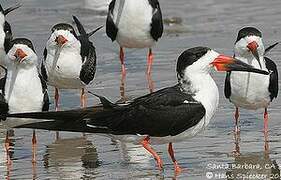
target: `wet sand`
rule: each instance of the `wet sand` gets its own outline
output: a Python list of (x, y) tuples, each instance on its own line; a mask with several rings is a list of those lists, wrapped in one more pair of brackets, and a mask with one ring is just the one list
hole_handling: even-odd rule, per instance
[[(173, 165), (168, 155), (166, 145), (154, 146), (163, 159), (165, 171), (161, 174), (156, 168), (154, 159), (138, 146), (114, 142), (109, 138), (93, 134), (87, 134), (83, 138), (81, 133), (72, 133), (60, 132), (60, 139), (56, 140), (56, 132), (37, 130), (38, 139), (37, 156), (37, 164), (32, 164), (31, 138), (32, 130), (26, 129), (16, 129), (12, 138), (12, 165), (6, 165), (6, 155), (4, 147), (0, 150), (0, 179), (10, 178), (11, 179), (148, 179), (174, 178)], [(220, 1), (206, 0), (208, 1), (182, 0), (172, 1), (160, 0), (163, 15), (166, 20), (165, 34), (154, 49), (155, 55), (152, 78), (156, 90), (176, 83), (175, 67), (176, 59), (182, 51), (188, 48), (200, 45), (208, 46), (226, 54), (232, 55), (234, 42), (238, 31), (241, 27), (251, 25), (258, 27), (263, 32), (265, 46), (281, 40), (280, 2), (272, 0), (267, 1), (259, 0), (253, 1), (239, 0), (234, 2), (230, 0)], [(185, 142), (175, 144), (176, 157), (184, 170), (176, 179), (206, 179), (206, 172), (210, 172), (214, 174), (234, 174), (246, 172), (245, 168), (235, 170), (211, 168), (212, 164), (227, 165), (237, 163), (262, 164), (279, 164), (281, 160), (280, 131), (280, 119), (281, 99), (279, 98), (272, 103), (269, 109), (269, 152), (264, 152), (263, 121), (263, 111), (241, 111), (241, 131), (239, 143), (239, 156), (234, 156), (233, 149), (237, 149), (233, 133), (233, 106), (223, 96), (224, 73), (212, 73), (220, 91), (220, 104), (217, 113), (206, 130), (196, 137)], [(12, 26), (15, 37), (29, 37), (35, 45), (37, 53), (41, 58), (46, 41), (49, 36), (49, 31), (53, 24), (60, 22), (72, 23), (71, 15), (77, 15), (89, 31), (105, 23), (106, 12), (92, 9), (88, 1), (22, 0), (23, 7), (8, 16), (8, 20)], [(90, 39), (95, 42), (98, 59), (98, 66), (94, 83), (88, 87), (89, 90), (107, 97), (114, 102), (120, 100), (120, 65), (118, 57), (118, 45), (107, 38), (103, 29)], [(148, 85), (145, 74), (146, 66), (146, 50), (126, 50), (126, 56), (127, 78), (125, 84), (125, 95), (129, 100), (149, 92)], [(79, 107), (79, 90), (62, 90), (61, 108), (66, 109)], [(281, 67), (281, 53), (279, 45), (270, 53), (270, 57)], [(100, 102), (95, 97), (88, 95), (90, 105), (95, 105)], [(0, 128), (0, 142), (4, 143), (6, 130)], [(16, 2), (1, 0), (1, 4), (5, 7)], [(273, 171), (269, 168), (258, 171), (264, 174), (269, 174)], [(53, 88), (49, 87), (51, 99), (53, 99)]]

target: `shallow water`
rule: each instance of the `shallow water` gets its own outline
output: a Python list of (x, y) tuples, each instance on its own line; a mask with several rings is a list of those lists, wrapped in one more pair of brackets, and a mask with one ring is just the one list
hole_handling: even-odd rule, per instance
[[(153, 146), (163, 158), (165, 170), (162, 174), (156, 168), (154, 159), (138, 146), (114, 142), (109, 138), (93, 134), (70, 133), (60, 132), (60, 139), (56, 140), (56, 132), (37, 130), (38, 141), (37, 154), (37, 164), (32, 164), (31, 138), (33, 130), (25, 129), (16, 129), (12, 138), (13, 149), (11, 154), (12, 160), (12, 165), (6, 165), (6, 155), (4, 147), (0, 150), (0, 179), (66, 179), (155, 179), (174, 178), (173, 165), (169, 158), (166, 145)], [(280, 40), (281, 30), (280, 11), (281, 5), (279, 1), (272, 0), (265, 1), (261, 0), (250, 1), (242, 0), (233, 1), (229, 0), (208, 0), (204, 1), (192, 0), (180, 0), (174, 1), (160, 0), (164, 18), (179, 17), (179, 24), (165, 26), (166, 31), (164, 36), (154, 49), (155, 55), (152, 77), (156, 89), (176, 84), (175, 69), (176, 59), (181, 51), (194, 46), (203, 45), (211, 47), (221, 52), (231, 55), (237, 32), (241, 27), (248, 25), (254, 25), (263, 31), (264, 43), (268, 45)], [(182, 179), (206, 179), (206, 172), (210, 177), (210, 172), (218, 178), (218, 174), (246, 174), (250, 172), (245, 167), (236, 169), (220, 168), (216, 165), (227, 166), (233, 163), (258, 165), (262, 166), (281, 163), (280, 132), (280, 114), (281, 102), (280, 98), (274, 101), (270, 107), (269, 134), (269, 153), (264, 152), (264, 145), (262, 111), (241, 111), (240, 156), (234, 156), (235, 141), (233, 135), (233, 106), (223, 97), (224, 74), (214, 73), (213, 76), (217, 83), (221, 94), (219, 109), (207, 129), (196, 137), (185, 142), (175, 144), (176, 157), (184, 170), (177, 178)], [(64, 0), (22, 0), (23, 7), (8, 16), (8, 20), (12, 26), (15, 37), (27, 37), (33, 40), (39, 57), (41, 55), (52, 25), (59, 22), (65, 22), (72, 23), (71, 15), (77, 15), (89, 31), (105, 23), (106, 12), (94, 10), (89, 4), (90, 0), (84, 1)], [(120, 66), (118, 58), (118, 46), (107, 38), (104, 29), (96, 33), (92, 39), (95, 43), (98, 57), (98, 67), (95, 82), (87, 88), (96, 93), (108, 97), (112, 102), (120, 100)], [(125, 96), (130, 99), (143, 95), (149, 92), (145, 76), (146, 64), (146, 50), (126, 50), (126, 57), (127, 77), (125, 87)], [(79, 90), (62, 90), (61, 108), (66, 109), (79, 107)], [(279, 59), (281, 55), (280, 46), (270, 52), (270, 57), (281, 67)], [(253, 173), (259, 173), (267, 175), (274, 171), (270, 167), (250, 171)], [(99, 104), (97, 99), (89, 95), (89, 105)], [(1, 4), (6, 7), (17, 1), (0, 0)], [(6, 130), (1, 128), (0, 141), (4, 144)], [(53, 90), (51, 86), (48, 91), (53, 99)], [(278, 173), (278, 167), (274, 172)]]

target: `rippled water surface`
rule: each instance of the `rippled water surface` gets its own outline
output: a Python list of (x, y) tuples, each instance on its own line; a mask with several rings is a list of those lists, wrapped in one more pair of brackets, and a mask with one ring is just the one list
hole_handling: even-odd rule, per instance
[[(7, 164), (4, 143), (6, 130), (1, 127), (0, 140), (1, 144), (0, 155), (0, 179), (114, 179), (155, 179), (174, 178), (173, 165), (168, 155), (166, 145), (153, 146), (163, 158), (165, 171), (161, 174), (156, 168), (154, 159), (139, 146), (114, 142), (109, 138), (93, 134), (70, 133), (60, 132), (60, 138), (56, 140), (56, 132), (37, 130), (38, 141), (37, 152), (37, 164), (31, 164), (32, 157), (31, 142), (32, 130), (26, 129), (17, 129), (11, 134), (13, 147), (11, 152), (12, 164)], [(201, 45), (212, 47), (218, 51), (233, 55), (233, 46), (237, 32), (241, 27), (248, 25), (256, 26), (263, 32), (265, 45), (281, 40), (280, 0), (257, 0), (253, 1), (245, 0), (207, 0), (203, 1), (193, 0), (160, 0), (164, 18), (169, 19), (173, 18), (177, 19), (178, 24), (165, 24), (165, 34), (154, 49), (155, 55), (152, 77), (156, 89), (176, 84), (175, 67), (176, 59), (181, 51), (194, 46)], [(269, 136), (269, 152), (264, 152), (263, 119), (263, 111), (241, 111), (240, 156), (233, 156), (233, 150), (236, 146), (233, 133), (233, 106), (223, 97), (224, 74), (213, 73), (221, 94), (219, 109), (207, 129), (196, 137), (185, 142), (175, 144), (176, 157), (185, 171), (175, 178), (182, 179), (206, 179), (206, 175), (225, 174), (231, 176), (250, 173), (245, 166), (238, 168), (238, 165), (261, 165), (261, 169), (251, 169), (252, 173), (269, 175), (274, 173), (277, 177), (280, 173), (277, 167), (281, 164), (280, 120), (281, 98), (276, 100), (270, 105)], [(29, 37), (35, 45), (38, 55), (42, 58), (42, 53), (52, 25), (59, 22), (72, 23), (72, 15), (77, 15), (89, 31), (105, 23), (105, 11), (95, 10), (94, 0), (69, 1), (57, 0), (22, 0), (23, 7), (6, 17), (12, 26), (15, 37)], [(114, 102), (120, 100), (120, 66), (118, 58), (118, 46), (107, 38), (103, 29), (90, 39), (95, 42), (98, 59), (97, 73), (94, 83), (87, 88), (98, 94), (104, 95)], [(125, 87), (125, 96), (130, 99), (143, 95), (149, 92), (145, 75), (146, 65), (146, 50), (126, 50), (127, 77)], [(62, 95), (61, 108), (66, 109), (79, 107), (79, 90), (63, 90)], [(278, 65), (281, 70), (281, 48), (277, 47), (270, 54), (270, 56)], [(94, 105), (100, 103), (97, 99), (89, 95), (89, 105)], [(5, 7), (18, 1), (0, 0), (1, 4)], [(53, 98), (53, 88), (49, 87), (50, 97)]]

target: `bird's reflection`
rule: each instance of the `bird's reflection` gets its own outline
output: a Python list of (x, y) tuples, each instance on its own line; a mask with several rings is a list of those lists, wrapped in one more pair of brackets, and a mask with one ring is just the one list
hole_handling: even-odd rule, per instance
[(56, 140), (53, 144), (47, 146), (45, 154), (43, 159), (45, 168), (46, 168), (50, 171), (54, 171), (64, 178), (79, 178), (83, 176), (83, 168), (95, 168), (99, 166), (98, 156), (96, 149), (93, 144), (84, 137), (80, 137), (78, 138), (64, 139), (60, 139)]
[(268, 131), (264, 131), (264, 148), (266, 153), (269, 153), (269, 136)]
[(269, 151), (268, 132), (265, 132), (264, 135), (265, 140), (264, 143), (264, 150), (263, 152), (255, 153), (249, 153), (245, 154), (241, 153), (240, 148), (240, 132), (234, 131), (234, 151), (233, 149), (234, 155), (234, 162), (229, 164), (229, 169), (226, 173), (227, 180), (228, 179), (250, 179), (248, 178), (255, 179), (280, 179), (280, 171), (279, 167), (276, 162), (276, 160), (272, 160), (269, 155)]
[(234, 131), (233, 135), (234, 133), (234, 144), (233, 155), (235, 156), (239, 156), (240, 154), (240, 142), (241, 140), (240, 135), (240, 131)]
[(117, 102), (120, 103), (124, 103), (128, 100), (125, 95), (125, 89), (126, 75), (122, 73), (121, 75), (120, 88), (120, 93), (121, 99)]
[[(129, 100), (128, 99), (126, 96), (126, 74), (121, 73), (120, 89), (120, 93), (121, 99), (117, 102), (120, 103), (125, 103)], [(154, 91), (154, 82), (152, 78), (151, 74), (146, 74), (146, 78), (148, 86), (149, 93), (155, 92)]]
[(269, 155), (269, 154), (264, 151), (265, 152), (255, 153), (241, 154), (238, 156), (236, 156), (233, 163), (230, 163), (229, 169), (226, 173), (227, 179), (280, 179), (280, 171), (279, 167), (276, 162), (276, 160), (272, 160)]
[(1, 152), (2, 152), (1, 157), (2, 155), (1, 161), (3, 161), (4, 162), (0, 162), (1, 164), (5, 164), (6, 168), (6, 173), (5, 178), (9, 180), (12, 172), (13, 158), (14, 151), (15, 139), (13, 138), (14, 136), (14, 131), (12, 130), (7, 130), (5, 136), (3, 143), (3, 148)]

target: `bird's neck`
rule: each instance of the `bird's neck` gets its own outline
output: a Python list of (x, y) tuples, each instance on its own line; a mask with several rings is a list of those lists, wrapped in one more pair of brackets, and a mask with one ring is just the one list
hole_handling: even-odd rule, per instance
[(214, 81), (208, 72), (189, 72), (191, 73), (185, 72), (185, 74), (183, 78), (179, 79), (179, 81), (180, 85), (184, 92), (188, 93), (193, 94), (193, 98), (203, 104), (204, 107), (206, 111), (205, 122), (204, 124), (207, 125), (214, 114), (218, 106), (219, 98), (219, 94), (218, 89)]

